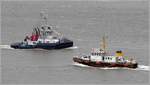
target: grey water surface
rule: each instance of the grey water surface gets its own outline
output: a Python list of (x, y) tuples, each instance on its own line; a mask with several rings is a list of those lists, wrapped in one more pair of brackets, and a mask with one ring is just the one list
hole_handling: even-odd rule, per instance
[(122, 69), (111, 69), (88, 68), (84, 67), (74, 66), (72, 60), (73, 56), (83, 54), (89, 54), (92, 48), (98, 48), (100, 44), (100, 40), (104, 34), (108, 36), (108, 50), (110, 54), (114, 54), (116, 50), (122, 50), (126, 56), (130, 56), (134, 58), (138, 61), (140, 65), (144, 65), (148, 66), (149, 62), (148, 47), (149, 40), (148, 39), (148, 2), (144, 1), (95, 1), (32, 1), (3, 1), (1, 4), (1, 42), (2, 45), (8, 45), (14, 42), (22, 41), (26, 35), (31, 33), (33, 26), (37, 24), (40, 20), (40, 11), (46, 8), (48, 11), (49, 24), (54, 26), (54, 29), (61, 33), (68, 38), (74, 41), (74, 45), (78, 47), (77, 49), (48, 50), (29, 50), (1, 49), (1, 57), (2, 83), (7, 84), (105, 84), (103, 83), (112, 84), (125, 84), (148, 83), (149, 79), (149, 71), (134, 70)]

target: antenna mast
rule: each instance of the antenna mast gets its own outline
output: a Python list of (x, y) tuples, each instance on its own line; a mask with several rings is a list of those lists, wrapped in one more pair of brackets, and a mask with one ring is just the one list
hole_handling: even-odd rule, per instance
[(106, 40), (105, 36), (103, 36), (102, 41), (100, 44), (100, 48), (105, 52), (106, 52)]
[(44, 11), (41, 11), (40, 16), (41, 16), (42, 24), (45, 26), (49, 25), (48, 24), (48, 13), (47, 15), (46, 10), (42, 10)]

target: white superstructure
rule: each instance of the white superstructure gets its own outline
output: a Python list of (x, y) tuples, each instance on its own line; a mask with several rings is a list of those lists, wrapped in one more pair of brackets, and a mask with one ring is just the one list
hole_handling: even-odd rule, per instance
[(90, 57), (91, 61), (95, 61), (108, 62), (116, 62), (116, 56), (107, 56), (105, 52), (105, 50), (104, 52), (101, 48), (100, 50), (96, 48), (92, 49), (92, 52)]
[(50, 26), (46, 23), (48, 23), (48, 16), (43, 10), (40, 14), (41, 18), (41, 23), (37, 26), (35, 27), (34, 25), (33, 31), (31, 36), (26, 36), (25, 41), (24, 39), (24, 43), (30, 45), (34, 45), (38, 43), (55, 43), (59, 42), (59, 39), (63, 38), (63, 35), (54, 30), (52, 26)]

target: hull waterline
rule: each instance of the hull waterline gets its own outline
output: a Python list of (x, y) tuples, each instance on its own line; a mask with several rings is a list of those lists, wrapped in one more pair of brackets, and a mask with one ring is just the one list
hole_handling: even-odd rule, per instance
[(133, 63), (135, 64), (131, 63), (112, 63), (100, 62), (96, 62), (87, 60), (83, 60), (78, 58), (73, 58), (73, 60), (74, 62), (86, 65), (96, 67), (120, 67), (133, 68), (134, 69), (138, 67), (138, 63)]
[(73, 41), (67, 41), (69, 42), (57, 43), (47, 43), (49, 44), (45, 43), (42, 43), (34, 45), (22, 45), (22, 43), (15, 43), (11, 44), (11, 48), (18, 49), (31, 49), (40, 48), (49, 50), (52, 49), (61, 49), (71, 47), (73, 46)]

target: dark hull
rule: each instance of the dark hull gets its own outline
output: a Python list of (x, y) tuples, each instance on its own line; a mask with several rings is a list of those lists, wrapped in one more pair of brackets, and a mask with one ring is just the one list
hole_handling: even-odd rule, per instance
[(20, 43), (15, 43), (11, 44), (11, 47), (17, 49), (33, 49), (37, 48), (50, 50), (51, 49), (61, 49), (71, 47), (73, 46), (73, 41), (65, 39), (66, 40), (61, 41), (57, 43), (39, 43), (35, 45), (23, 45), (23, 43), (18, 42)]
[(131, 63), (113, 63), (99, 62), (95, 62), (87, 60), (83, 60), (79, 58), (73, 58), (74, 62), (75, 62), (86, 65), (96, 67), (122, 67), (133, 68), (137, 68), (138, 66), (138, 65), (136, 62), (135, 64)]

